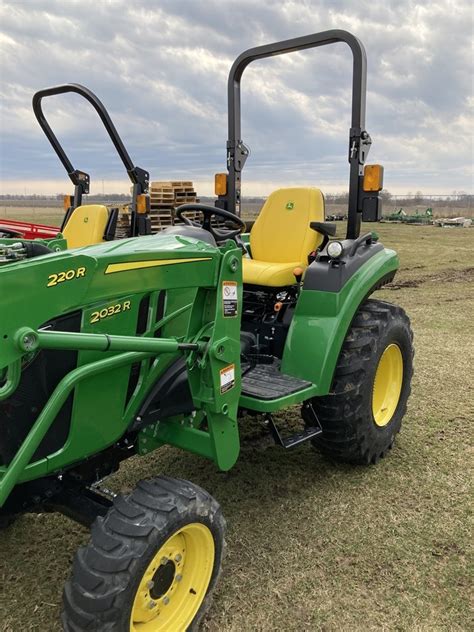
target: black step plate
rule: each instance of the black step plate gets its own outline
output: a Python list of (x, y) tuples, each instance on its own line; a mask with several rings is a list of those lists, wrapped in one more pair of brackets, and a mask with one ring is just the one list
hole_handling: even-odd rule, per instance
[(320, 427), (312, 426), (307, 428), (300, 433), (295, 434), (285, 438), (281, 438), (281, 443), (284, 448), (288, 449), (294, 447), (319, 435), (322, 434), (322, 430)]
[(242, 394), (248, 396), (263, 400), (274, 400), (297, 392), (311, 386), (310, 382), (281, 373), (276, 364), (259, 364), (243, 375), (242, 382)]

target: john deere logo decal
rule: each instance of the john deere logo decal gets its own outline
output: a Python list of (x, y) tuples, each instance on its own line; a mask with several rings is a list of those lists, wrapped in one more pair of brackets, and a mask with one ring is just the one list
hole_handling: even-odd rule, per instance
[(289, 201), (286, 205), (286, 209), (291, 210), (294, 208), (294, 202)]

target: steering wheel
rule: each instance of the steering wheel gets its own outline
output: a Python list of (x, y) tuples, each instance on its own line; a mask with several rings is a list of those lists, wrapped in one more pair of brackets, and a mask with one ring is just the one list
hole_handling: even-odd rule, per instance
[[(239, 234), (246, 230), (246, 224), (240, 217), (226, 210), (212, 206), (194, 203), (189, 203), (177, 207), (176, 214), (178, 218), (188, 225), (205, 229), (215, 238), (216, 242), (222, 242), (228, 239), (236, 239)], [(237, 228), (225, 230), (221, 230), (211, 225), (211, 220), (212, 216), (219, 217), (232, 222)], [(201, 211), (204, 216), (202, 223), (190, 219), (183, 214), (186, 211), (193, 211), (191, 210)]]

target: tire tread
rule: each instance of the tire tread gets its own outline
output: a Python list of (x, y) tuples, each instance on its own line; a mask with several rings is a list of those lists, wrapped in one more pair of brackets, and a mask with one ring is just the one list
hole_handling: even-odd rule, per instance
[[(413, 335), (408, 317), (401, 307), (378, 299), (368, 299), (360, 307), (345, 338), (337, 363), (331, 391), (328, 395), (313, 399), (313, 406), (323, 429), (322, 435), (313, 440), (313, 445), (324, 454), (335, 459), (353, 463), (366, 464), (377, 463), (392, 448), (395, 435), (399, 432), (402, 418), (406, 411), (406, 403), (410, 394), (413, 369)], [(367, 420), (367, 408), (365, 403), (368, 397), (367, 389), (372, 387), (368, 375), (370, 364), (378, 345), (378, 341), (386, 334), (394, 323), (405, 331), (411, 350), (410, 360), (405, 368), (404, 381), (399, 407), (394, 416), (393, 435), (377, 438)]]
[[(87, 545), (79, 549), (74, 560), (72, 577), (66, 584), (63, 597), (64, 605), (62, 623), (66, 632), (112, 631), (117, 632), (128, 630), (123, 621), (124, 611), (127, 607), (127, 590), (133, 583), (139, 560), (160, 533), (166, 531), (170, 524), (178, 524), (190, 511), (192, 515), (206, 516), (223, 534), (225, 523), (219, 505), (205, 490), (187, 481), (165, 477), (160, 477), (151, 480), (141, 481), (129, 495), (118, 496), (106, 516), (97, 518), (91, 529), (91, 539)], [(209, 597), (220, 570), (220, 559), (214, 571), (209, 590), (194, 620), (201, 619), (210, 602)], [(224, 548), (222, 537), (222, 553)]]

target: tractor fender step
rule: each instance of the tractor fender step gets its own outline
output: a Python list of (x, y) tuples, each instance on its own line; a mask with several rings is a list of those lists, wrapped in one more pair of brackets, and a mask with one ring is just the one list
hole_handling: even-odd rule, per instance
[(307, 425), (305, 429), (300, 432), (294, 434), (283, 438), (277, 427), (271, 414), (267, 414), (265, 417), (265, 423), (268, 427), (276, 444), (288, 449), (295, 447), (322, 434), (322, 429), (318, 419), (312, 407), (311, 403), (305, 403), (304, 408), (310, 408), (310, 412), (314, 425)]

